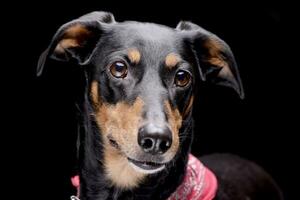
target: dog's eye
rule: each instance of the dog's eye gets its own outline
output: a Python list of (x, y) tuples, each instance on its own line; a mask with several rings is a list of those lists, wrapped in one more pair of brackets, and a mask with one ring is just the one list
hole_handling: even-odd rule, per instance
[(117, 78), (125, 78), (127, 76), (127, 72), (128, 72), (127, 66), (124, 62), (120, 61), (117, 61), (113, 63), (110, 67), (110, 71), (113, 76)]
[(191, 80), (191, 76), (188, 72), (181, 70), (180, 70), (176, 73), (174, 82), (176, 86), (183, 87), (187, 85), (188, 85)]

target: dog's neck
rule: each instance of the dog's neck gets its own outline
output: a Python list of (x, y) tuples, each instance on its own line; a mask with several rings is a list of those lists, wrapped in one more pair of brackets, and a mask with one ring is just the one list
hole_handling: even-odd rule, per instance
[(93, 117), (90, 113), (92, 112), (92, 107), (88, 102), (85, 106), (84, 124), (85, 128), (81, 141), (79, 157), (80, 178), (81, 182), (80, 189), (80, 200), (89, 200), (122, 199), (126, 200), (127, 199), (143, 200), (152, 199), (167, 199), (176, 189), (181, 183), (184, 177), (192, 140), (192, 125), (193, 123), (191, 119), (184, 120), (181, 130), (181, 134), (186, 136), (181, 142), (181, 146), (180, 150), (172, 161), (167, 165), (165, 170), (153, 175), (149, 175), (144, 182), (140, 184), (137, 188), (130, 190), (123, 190), (113, 186), (105, 179), (105, 175), (101, 161), (103, 157), (101, 149), (101, 135)]

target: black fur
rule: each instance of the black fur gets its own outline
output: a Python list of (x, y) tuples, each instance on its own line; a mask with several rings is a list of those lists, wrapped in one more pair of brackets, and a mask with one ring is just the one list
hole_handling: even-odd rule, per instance
[(255, 199), (268, 199), (272, 200), (283, 199), (282, 193), (281, 192), (277, 185), (267, 172), (265, 172), (261, 167), (254, 163), (250, 161), (246, 160), (234, 155), (226, 154), (215, 154), (206, 156), (200, 158), (202, 162), (212, 170), (216, 174), (218, 182), (218, 189), (216, 199), (225, 200)]
[[(99, 128), (93, 115), (95, 111), (91, 102), (89, 89), (92, 81), (97, 80), (99, 84), (99, 91), (104, 102), (111, 104), (115, 104), (120, 101), (131, 103), (139, 96), (157, 95), (157, 99), (169, 100), (174, 108), (178, 108), (182, 113), (192, 95), (196, 92), (197, 85), (204, 81), (208, 81), (233, 88), (243, 99), (244, 95), (242, 85), (233, 54), (227, 44), (215, 35), (190, 22), (182, 22), (174, 29), (160, 25), (147, 23), (128, 22), (116, 23), (111, 13), (95, 12), (63, 25), (56, 33), (49, 47), (41, 56), (38, 66), (38, 74), (41, 74), (48, 57), (82, 66), (86, 77), (86, 85), (81, 106), (83, 124), (79, 139), (79, 171), (81, 182), (80, 200), (127, 199), (144, 200), (167, 199), (181, 183), (184, 177), (187, 160), (193, 137), (193, 128), (192, 111), (185, 117), (180, 132), (180, 147), (174, 158), (169, 162), (164, 170), (149, 176), (137, 188), (130, 190), (122, 190), (111, 185), (105, 177), (102, 164), (103, 156), (102, 140)], [(262, 199), (274, 200), (282, 198), (279, 190), (269, 175), (256, 165), (250, 162), (234, 156), (224, 155), (212, 155), (200, 159), (217, 175), (219, 186), (216, 199), (227, 200), (243, 199), (247, 200)], [(105, 66), (114, 61), (116, 57), (121, 58), (128, 62), (123, 54), (123, 50), (132, 47), (137, 47), (142, 53), (141, 62), (130, 71), (132, 78), (121, 82), (110, 77), (105, 70)], [(58, 54), (54, 50), (57, 44), (64, 36), (64, 31), (75, 24), (83, 24), (93, 34), (80, 47), (69, 48), (62, 54)], [(178, 67), (192, 73), (192, 82), (190, 86), (185, 88), (173, 88), (173, 79), (176, 70), (167, 72), (162, 63), (166, 55), (171, 52), (176, 52), (186, 61)], [(223, 47), (219, 55), (228, 63), (232, 76), (219, 76), (220, 66), (215, 66), (206, 60), (208, 50), (203, 44), (208, 40), (213, 40)], [(150, 68), (154, 70), (147, 80), (147, 86), (142, 80), (145, 73)], [(151, 97), (147, 103), (156, 104)]]

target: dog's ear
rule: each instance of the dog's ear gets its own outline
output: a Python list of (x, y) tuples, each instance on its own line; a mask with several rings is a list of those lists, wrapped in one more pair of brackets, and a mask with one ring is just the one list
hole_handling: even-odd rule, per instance
[(177, 25), (176, 30), (183, 34), (184, 39), (190, 44), (195, 55), (198, 66), (200, 73), (202, 79), (213, 82), (213, 83), (233, 88), (237, 92), (241, 98), (244, 98), (244, 93), (242, 84), (235, 59), (233, 54), (229, 46), (220, 38), (197, 25), (190, 22), (182, 22)]
[(41, 75), (46, 61), (48, 57), (56, 60), (63, 61), (69, 61), (73, 59), (80, 65), (87, 64), (94, 51), (97, 44), (106, 25), (116, 23), (112, 14), (107, 12), (92, 12), (72, 21), (65, 24), (60, 27), (54, 36), (49, 46), (41, 55), (38, 62), (37, 71), (37, 76)]

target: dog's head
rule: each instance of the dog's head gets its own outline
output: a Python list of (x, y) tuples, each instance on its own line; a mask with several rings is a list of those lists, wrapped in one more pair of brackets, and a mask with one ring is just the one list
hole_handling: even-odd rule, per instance
[(160, 25), (148, 23), (130, 22), (117, 23), (111, 13), (102, 12), (94, 12), (64, 25), (57, 31), (49, 47), (42, 55), (39, 62), (38, 74), (42, 72), (45, 61), (48, 56), (60, 61), (74, 61), (79, 65), (89, 67), (90, 81), (88, 92), (93, 109), (93, 114), (103, 141), (103, 163), (108, 179), (114, 184), (123, 188), (130, 188), (135, 186), (148, 174), (155, 173), (165, 168), (166, 164), (170, 162), (180, 150), (180, 145), (184, 137), (180, 131), (183, 121), (190, 117), (192, 109), (196, 80), (209, 81), (231, 87), (237, 91), (239, 95), (243, 98), (243, 91), (233, 54), (227, 44), (215, 35), (190, 22), (180, 22), (176, 29)]

